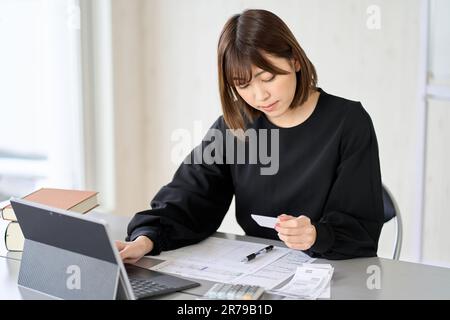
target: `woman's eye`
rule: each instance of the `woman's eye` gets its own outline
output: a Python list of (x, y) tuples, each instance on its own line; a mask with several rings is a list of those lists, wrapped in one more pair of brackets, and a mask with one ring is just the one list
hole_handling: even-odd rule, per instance
[(248, 87), (248, 84), (244, 84), (246, 85), (241, 85), (237, 87), (242, 90), (243, 89), (244, 89)]
[(266, 82), (269, 82), (273, 80), (274, 80), (275, 76), (274, 74), (271, 78), (264, 80), (262, 81)]

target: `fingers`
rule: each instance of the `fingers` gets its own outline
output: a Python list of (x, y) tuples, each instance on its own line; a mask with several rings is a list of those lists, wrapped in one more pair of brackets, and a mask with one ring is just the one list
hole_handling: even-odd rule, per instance
[(127, 260), (128, 255), (128, 251), (126, 250), (127, 246), (127, 243), (125, 242), (116, 240), (115, 243), (116, 246), (119, 252), (120, 257), (124, 262), (126, 258)]
[(282, 228), (298, 228), (311, 225), (311, 223), (310, 219), (306, 216), (302, 215), (297, 218), (289, 216), (283, 215), (282, 215), (278, 217), (279, 222), (276, 225)]
[(312, 246), (315, 242), (315, 236), (311, 235), (291, 236), (284, 236), (280, 234), (278, 234), (279, 238), (284, 242), (286, 246), (292, 249), (299, 250), (306, 250), (312, 247)]
[(119, 254), (121, 258), (124, 263), (128, 263), (133, 264), (139, 260), (140, 258), (135, 251), (137, 251), (129, 245), (119, 252)]
[(283, 214), (282, 214), (278, 216), (278, 220), (281, 222), (282, 221), (287, 221), (291, 219), (294, 219), (295, 217), (289, 215)]
[(284, 227), (289, 228), (287, 227), (295, 228), (300, 226), (301, 225), (309, 224), (312, 222), (311, 221), (307, 216), (291, 217), (290, 216), (284, 217), (280, 216), (279, 223), (282, 227)]
[(307, 225), (309, 226), (301, 226), (297, 228), (284, 228), (277, 226), (275, 229), (278, 233), (284, 236), (296, 236), (304, 234), (309, 234), (314, 232), (314, 227), (311, 225)]
[(129, 254), (126, 249), (121, 249), (123, 250), (119, 251), (120, 258), (125, 262), (125, 261), (129, 256)]
[(134, 242), (128, 242), (116, 243), (117, 246), (120, 247), (119, 252), (120, 257), (124, 263), (127, 263), (134, 264), (144, 256), (146, 252), (144, 252), (142, 246), (140, 246), (138, 242), (132, 241)]
[(275, 228), (278, 233), (278, 236), (289, 248), (301, 250), (306, 250), (310, 248), (315, 242), (316, 238), (316, 232), (315, 227), (311, 224), (311, 220), (305, 216), (301, 216), (297, 218), (291, 216), (285, 215), (280, 215), (278, 218), (278, 222)]
[(118, 241), (116, 241), (116, 245), (119, 251), (119, 254), (121, 258), (124, 262), (128, 259), (133, 258), (133, 251), (131, 247), (130, 243)]
[(120, 251), (124, 249), (126, 245), (126, 243), (122, 241), (116, 240), (115, 239), (115, 244), (118, 250)]

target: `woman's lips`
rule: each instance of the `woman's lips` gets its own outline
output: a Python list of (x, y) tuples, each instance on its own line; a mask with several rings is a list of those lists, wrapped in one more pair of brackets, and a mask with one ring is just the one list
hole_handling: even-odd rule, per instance
[(261, 110), (262, 109), (265, 111), (272, 111), (277, 103), (279, 102), (277, 101), (271, 104), (272, 105), (265, 106), (261, 106)]

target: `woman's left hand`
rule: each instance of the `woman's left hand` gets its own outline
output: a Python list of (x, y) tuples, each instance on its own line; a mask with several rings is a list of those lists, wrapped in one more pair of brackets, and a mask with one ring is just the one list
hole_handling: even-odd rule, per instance
[(278, 217), (277, 225), (276, 223), (275, 229), (278, 233), (279, 238), (290, 248), (300, 250), (307, 250), (315, 243), (317, 235), (315, 226), (311, 224), (311, 220), (305, 216), (294, 217), (286, 214), (283, 214)]

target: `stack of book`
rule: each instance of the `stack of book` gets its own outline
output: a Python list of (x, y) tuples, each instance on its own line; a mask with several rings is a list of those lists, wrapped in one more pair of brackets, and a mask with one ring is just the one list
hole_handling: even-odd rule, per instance
[[(23, 199), (52, 207), (75, 212), (82, 214), (86, 213), (98, 206), (98, 193), (93, 191), (87, 191), (60, 189), (42, 188), (22, 198)], [(23, 251), (24, 241), (24, 237), (19, 224), (13, 210), (12, 206), (9, 204), (4, 207), (0, 208), (2, 219), (9, 221), (8, 225), (7, 225), (4, 238), (6, 249), (9, 251)]]

